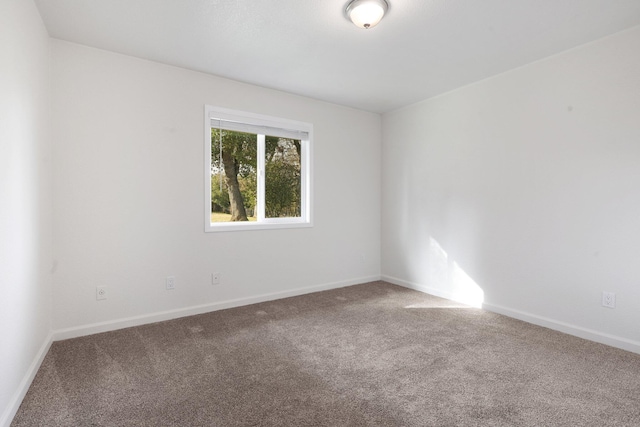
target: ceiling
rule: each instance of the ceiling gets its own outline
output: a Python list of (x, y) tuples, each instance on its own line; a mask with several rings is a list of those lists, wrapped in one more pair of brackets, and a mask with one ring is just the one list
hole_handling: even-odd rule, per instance
[(34, 0), (52, 37), (271, 88), (373, 112), (387, 112), (445, 92), (640, 24), (640, 0), (389, 0), (389, 12), (377, 27), (367, 30), (356, 28), (344, 15), (347, 0)]

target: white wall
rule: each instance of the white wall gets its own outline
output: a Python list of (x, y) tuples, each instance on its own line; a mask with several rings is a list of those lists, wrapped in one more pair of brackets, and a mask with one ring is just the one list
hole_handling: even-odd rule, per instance
[[(382, 273), (387, 280), (459, 299), (483, 293), (486, 308), (640, 352), (640, 136), (640, 27), (626, 31), (383, 116), (383, 152)], [(600, 307), (602, 290), (617, 293), (617, 309)]]
[(0, 390), (0, 426), (8, 425), (16, 411), (35, 371), (50, 342), (52, 234), (51, 229), (51, 175), (51, 141), (49, 137), (49, 40), (33, 1), (15, 0), (3, 0), (0, 4), (0, 287), (2, 291), (0, 298)]
[[(260, 299), (261, 294), (273, 297), (376, 279), (380, 276), (380, 179), (381, 116), (189, 71), (60, 41), (53, 41), (53, 136), (55, 140), (54, 277), (54, 328), (59, 331), (57, 337), (71, 336)], [(314, 228), (301, 229), (203, 233), (203, 127), (204, 103), (312, 123), (314, 127)], [(108, 286), (108, 300), (95, 301), (95, 286)], [(176, 290), (165, 291), (165, 279), (169, 275), (176, 275)], [(209, 280), (212, 272), (221, 272), (222, 285), (214, 287)]]

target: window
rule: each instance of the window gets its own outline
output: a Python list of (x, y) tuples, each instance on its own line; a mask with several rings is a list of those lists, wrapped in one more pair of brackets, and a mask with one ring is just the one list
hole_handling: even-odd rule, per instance
[(209, 106), (205, 106), (205, 231), (223, 231), (276, 228), (311, 227), (311, 169), (310, 164), (312, 124), (305, 123)]

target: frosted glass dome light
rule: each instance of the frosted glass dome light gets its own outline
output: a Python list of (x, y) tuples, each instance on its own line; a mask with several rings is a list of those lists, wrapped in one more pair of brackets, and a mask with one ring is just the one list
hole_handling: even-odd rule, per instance
[(384, 0), (352, 0), (347, 6), (346, 11), (347, 15), (355, 25), (361, 28), (368, 29), (373, 27), (379, 23), (388, 9), (388, 3)]

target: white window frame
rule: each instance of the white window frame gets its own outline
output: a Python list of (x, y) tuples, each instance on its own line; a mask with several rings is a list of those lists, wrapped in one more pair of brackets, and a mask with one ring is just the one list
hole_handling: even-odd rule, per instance
[[(313, 128), (312, 124), (269, 116), (208, 105), (205, 105), (204, 129), (205, 133), (204, 144), (204, 190), (205, 232), (217, 232), (312, 227), (312, 146)], [(234, 222), (211, 222), (211, 129), (215, 127), (216, 120), (228, 121), (255, 127), (265, 127), (273, 129), (279, 129), (307, 134), (307, 138), (301, 139), (301, 216), (293, 218), (264, 218), (264, 202), (265, 180), (264, 175), (265, 159), (264, 136), (258, 135), (257, 191), (259, 195), (257, 208), (258, 212), (257, 221), (253, 222), (242, 221)]]

